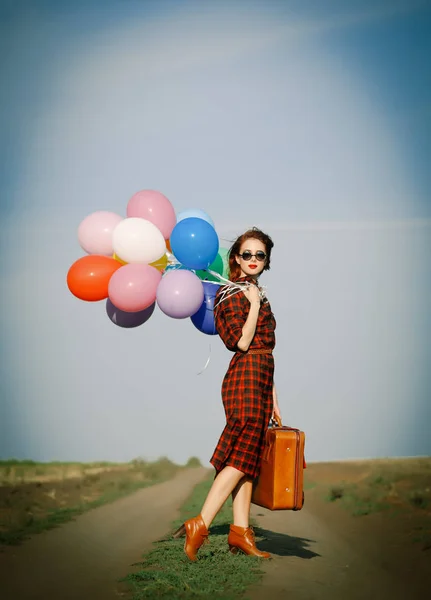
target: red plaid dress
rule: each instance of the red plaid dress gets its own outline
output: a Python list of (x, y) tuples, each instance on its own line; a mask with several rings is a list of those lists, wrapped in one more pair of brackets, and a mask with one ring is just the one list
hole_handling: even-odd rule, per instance
[[(250, 305), (248, 300), (241, 291), (220, 302), (215, 310), (215, 322), (218, 333), (228, 349), (235, 352), (222, 383), (222, 396), (226, 417), (226, 424), (210, 461), (218, 472), (228, 465), (233, 467), (253, 478), (258, 477), (265, 435), (273, 411), (273, 386), (274, 360), (272, 354), (249, 354), (238, 350), (237, 344), (242, 335), (242, 329), (247, 317)], [(275, 331), (276, 323), (269, 302), (265, 300), (261, 304), (255, 334), (249, 349), (273, 349), (275, 345)], [(253, 281), (252, 277), (242, 277), (235, 281)], [(223, 287), (217, 291), (215, 303), (216, 305)]]

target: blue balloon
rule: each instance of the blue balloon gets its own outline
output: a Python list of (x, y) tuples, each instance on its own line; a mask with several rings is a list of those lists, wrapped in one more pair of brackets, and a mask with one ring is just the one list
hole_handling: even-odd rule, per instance
[(190, 318), (195, 327), (204, 334), (211, 335), (217, 335), (217, 331), (215, 326), (214, 313), (214, 303), (216, 292), (220, 286), (209, 282), (204, 281), (202, 282), (204, 289), (204, 300), (198, 311), (193, 315)]
[(188, 209), (178, 213), (177, 218), (177, 223), (187, 218), (191, 218), (193, 217), (202, 219), (206, 221), (215, 229), (215, 225), (213, 221), (209, 215), (201, 209)]
[(202, 219), (194, 217), (190, 217), (183, 220), (176, 224), (170, 236), (170, 241), (172, 252), (178, 261), (190, 269), (196, 269), (200, 270), (208, 268), (211, 263), (215, 260), (219, 249), (219, 240), (214, 228), (206, 221)]

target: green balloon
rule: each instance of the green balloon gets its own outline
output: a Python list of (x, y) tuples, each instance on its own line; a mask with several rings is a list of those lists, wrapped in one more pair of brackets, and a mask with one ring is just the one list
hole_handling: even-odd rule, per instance
[[(220, 274), (223, 277), (227, 279), (229, 270), (228, 257), (229, 250), (225, 248), (219, 248), (218, 254), (215, 259), (211, 264), (208, 269), (215, 272)], [(196, 270), (196, 274), (201, 280), (218, 282), (220, 280), (206, 270)]]
[(223, 260), (223, 264), (224, 268), (223, 269), (222, 276), (228, 279), (229, 275), (229, 249), (225, 248), (220, 248), (219, 250), (219, 254)]

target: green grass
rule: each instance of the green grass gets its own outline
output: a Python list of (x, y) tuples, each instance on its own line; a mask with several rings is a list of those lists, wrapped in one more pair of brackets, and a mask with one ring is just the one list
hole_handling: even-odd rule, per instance
[[(426, 510), (430, 506), (431, 500), (430, 488), (411, 488), (403, 489), (399, 484), (403, 482), (403, 475), (388, 473), (386, 474), (375, 474), (371, 475), (359, 484), (342, 482), (330, 486), (327, 490), (326, 500), (330, 502), (339, 501), (342, 506), (356, 516), (366, 515), (388, 509), (392, 504), (389, 500), (392, 493), (400, 501), (415, 508)], [(422, 482), (416, 482), (412, 479), (409, 484), (413, 486)]]
[[(169, 537), (156, 543), (154, 549), (147, 554), (140, 566), (141, 568), (124, 579), (132, 586), (134, 600), (141, 600), (149, 598), (162, 598), (168, 600), (211, 598), (229, 600), (236, 599), (246, 591), (247, 587), (260, 581), (262, 575), (261, 560), (240, 554), (233, 555), (228, 551), (227, 540), (229, 525), (232, 521), (232, 505), (229, 499), (214, 521), (210, 529), (209, 544), (205, 544), (199, 551), (197, 563), (189, 561), (183, 550), (184, 538), (176, 539)], [(182, 509), (180, 519), (172, 524), (172, 531), (178, 528), (183, 521), (198, 514), (212, 482), (212, 478), (196, 486), (191, 496)]]
[(317, 485), (317, 483), (313, 481), (304, 480), (303, 489), (305, 490), (309, 490), (314, 489)]
[(426, 489), (427, 490), (418, 490), (410, 491), (408, 495), (408, 500), (410, 504), (417, 508), (420, 508), (426, 510), (430, 505), (431, 501), (431, 497), (430, 490)]
[(341, 482), (340, 484), (334, 485), (329, 488), (326, 498), (327, 501), (332, 502), (339, 501), (343, 507), (355, 516), (362, 516), (381, 511), (388, 508), (389, 504), (386, 502), (387, 494), (387, 489), (386, 485), (374, 484), (363, 486)]

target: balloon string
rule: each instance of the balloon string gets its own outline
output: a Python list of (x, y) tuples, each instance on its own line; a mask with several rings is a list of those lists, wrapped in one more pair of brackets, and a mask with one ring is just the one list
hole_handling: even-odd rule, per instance
[(241, 289), (234, 289), (232, 290), (227, 290), (221, 293), (217, 303), (214, 305), (214, 309), (215, 309), (224, 301), (236, 294), (242, 291)]
[(206, 362), (205, 365), (201, 371), (196, 374), (199, 375), (203, 373), (205, 371), (209, 364), (211, 356), (211, 344), (209, 344), (209, 354)]
[[(214, 308), (222, 301), (236, 293), (243, 290), (248, 288), (251, 284), (248, 282), (241, 283), (239, 282), (233, 283), (232, 281), (225, 278), (218, 273), (208, 269), (205, 270), (221, 281), (225, 282), (225, 286), (230, 290), (233, 290), (231, 294), (227, 295), (227, 290), (222, 290), (220, 296), (223, 296)], [(259, 286), (259, 293), (260, 297), (263, 301), (267, 301), (267, 290), (266, 286)], [(218, 282), (211, 282), (207, 281), (206, 283), (212, 283), (219, 286)]]
[(242, 284), (232, 283), (231, 281), (231, 285), (226, 285), (222, 290), (218, 302), (214, 305), (214, 309), (219, 306), (220, 303), (234, 295), (240, 292), (243, 292), (250, 284), (246, 283)]
[[(222, 281), (226, 283), (227, 284), (232, 284), (232, 282), (228, 279), (224, 278), (223, 276), (216, 272), (210, 269), (206, 269), (206, 271), (215, 277), (219, 279), (219, 281)], [(218, 285), (218, 283), (216, 282), (209, 282), (207, 283), (212, 283), (216, 285)]]

